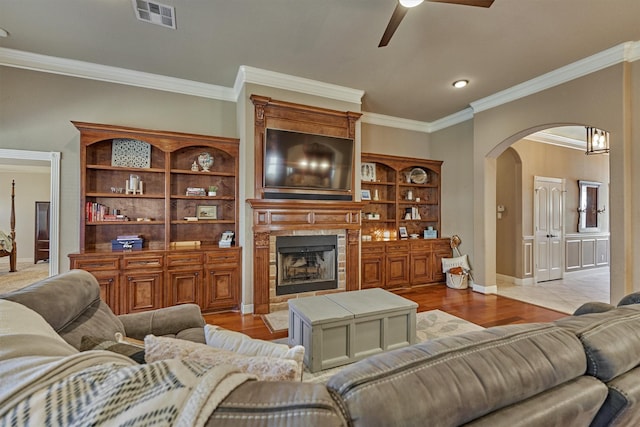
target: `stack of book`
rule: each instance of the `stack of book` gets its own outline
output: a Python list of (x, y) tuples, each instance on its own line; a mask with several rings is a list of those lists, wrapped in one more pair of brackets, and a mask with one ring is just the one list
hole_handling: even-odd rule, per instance
[(112, 250), (138, 250), (142, 249), (143, 244), (144, 240), (142, 236), (138, 235), (121, 235), (117, 236), (115, 240), (112, 240)]
[(186, 195), (189, 196), (206, 196), (207, 194), (204, 188), (198, 187), (188, 187), (186, 191)]

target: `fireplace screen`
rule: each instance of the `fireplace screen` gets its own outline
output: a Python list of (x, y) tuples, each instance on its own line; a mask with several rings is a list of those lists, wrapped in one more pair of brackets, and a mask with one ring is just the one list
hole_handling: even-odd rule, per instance
[(276, 240), (277, 262), (276, 294), (279, 295), (337, 288), (337, 236), (278, 236)]

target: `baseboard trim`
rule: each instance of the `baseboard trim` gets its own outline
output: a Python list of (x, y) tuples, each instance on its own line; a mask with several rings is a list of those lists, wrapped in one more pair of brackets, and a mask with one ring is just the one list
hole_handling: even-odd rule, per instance
[(472, 282), (472, 290), (483, 294), (498, 294), (497, 285), (484, 285), (478, 284), (474, 282), (473, 284)]
[(252, 304), (247, 304), (241, 303), (241, 313), (244, 314), (252, 314), (254, 311), (254, 305)]
[(533, 285), (536, 283), (534, 277), (523, 278), (519, 278), (511, 276), (500, 274), (496, 274), (497, 281), (501, 281), (509, 284), (526, 286), (529, 285)]

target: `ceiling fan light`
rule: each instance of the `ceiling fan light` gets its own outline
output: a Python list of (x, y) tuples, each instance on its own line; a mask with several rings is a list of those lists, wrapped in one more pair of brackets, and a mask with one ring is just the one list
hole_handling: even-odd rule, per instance
[(468, 85), (469, 81), (467, 80), (458, 80), (454, 82), (453, 83), (452, 85), (456, 88), (462, 88)]
[(399, 0), (399, 3), (403, 6), (409, 8), (411, 8), (417, 6), (423, 2), (425, 0)]

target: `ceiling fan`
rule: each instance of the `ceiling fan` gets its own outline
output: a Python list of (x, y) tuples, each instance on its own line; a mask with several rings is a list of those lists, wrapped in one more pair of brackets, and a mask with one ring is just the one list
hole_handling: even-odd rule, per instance
[[(402, 20), (410, 8), (420, 4), (425, 0), (399, 0), (396, 6), (378, 47), (383, 47), (387, 45)], [(489, 8), (495, 0), (429, 0), (427, 1), (446, 3), (482, 7)]]

